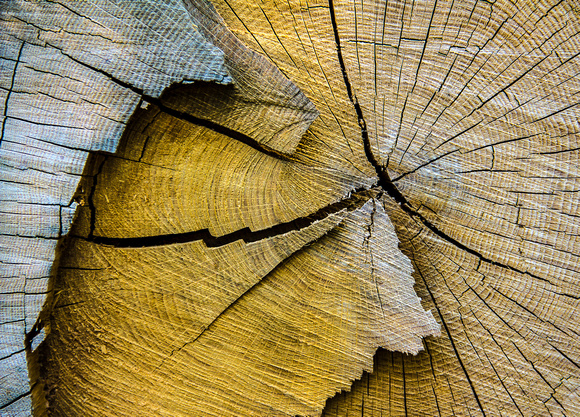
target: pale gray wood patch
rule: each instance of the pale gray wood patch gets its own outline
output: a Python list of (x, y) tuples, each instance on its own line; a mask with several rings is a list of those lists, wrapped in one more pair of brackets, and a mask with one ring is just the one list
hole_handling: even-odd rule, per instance
[(156, 98), (170, 85), (181, 82), (187, 83), (199, 80), (227, 84), (233, 82), (224, 64), (224, 53), (203, 38), (180, 1), (157, 2), (144, 0), (129, 2), (101, 0), (89, 2), (70, 1), (54, 2), (22, 1), (3, 2), (0, 6), (0, 321), (0, 415), (31, 415), (31, 404), (24, 346), (25, 334), (30, 332), (44, 303), (58, 239), (67, 233), (74, 216), (76, 205), (72, 198), (80, 180), (89, 151), (115, 152), (119, 140), (131, 115), (139, 104), (143, 94)]
[(8, 416), (19, 416), (30, 415), (30, 410), (31, 400), (22, 401), (23, 398), (30, 398), (30, 388), (27, 376), (27, 364), (24, 350), (7, 357), (0, 359), (0, 402), (3, 406), (0, 409), (0, 414)]
[(20, 397), (15, 401), (7, 405), (6, 407), (2, 408), (2, 412), (8, 416), (13, 417), (22, 417), (29, 416), (32, 405), (32, 400), (30, 394)]

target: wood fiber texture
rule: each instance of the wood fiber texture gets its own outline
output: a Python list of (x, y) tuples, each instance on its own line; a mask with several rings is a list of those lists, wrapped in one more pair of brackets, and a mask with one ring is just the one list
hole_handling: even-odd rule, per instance
[(209, 43), (199, 34), (181, 3), (137, 1), (121, 5), (108, 1), (86, 2), (4, 1), (0, 3), (0, 200), (2, 216), (0, 226), (0, 257), (2, 301), (0, 307), (0, 331), (2, 338), (0, 349), (0, 404), (7, 415), (30, 415), (30, 387), (25, 356), (25, 336), (32, 331), (45, 300), (59, 238), (67, 234), (77, 205), (73, 198), (90, 151), (114, 152), (129, 118), (145, 94), (154, 99), (172, 83), (199, 80), (227, 83), (232, 81), (224, 65), (223, 52)]
[[(33, 396), (36, 415), (254, 415), (258, 416), (513, 415), (580, 415), (579, 163), (580, 9), (574, 2), (448, 1), (298, 1), (186, 0), (182, 2), (2, 2), (0, 94), (4, 95), (0, 170), (2, 213), (2, 384), (0, 412), (28, 416)], [(31, 398), (26, 372), (24, 335), (28, 334), (33, 394)], [(57, 245), (68, 232), (76, 209), (77, 215), (58, 264), (53, 265)], [(37, 348), (41, 328), (47, 339)]]
[[(205, 38), (201, 31), (217, 30), (222, 23), (214, 21), (209, 29), (194, 21), (181, 1), (143, 1), (121, 2), (103, 0), (88, 2), (8, 1), (0, 3), (1, 20), (0, 41), (0, 113), (1, 123), (0, 150), (1, 256), (2, 298), (0, 323), (2, 335), (0, 369), (1, 379), (0, 403), (7, 414), (30, 414), (30, 392), (25, 355), (25, 336), (32, 331), (45, 301), (59, 239), (68, 233), (77, 205), (72, 196), (78, 187), (89, 152), (114, 152), (130, 117), (138, 106), (153, 102), (163, 106), (159, 95), (174, 83), (186, 85), (196, 81), (229, 84), (233, 83), (229, 61), (235, 60)], [(283, 130), (290, 123), (288, 138), (302, 134), (291, 118), (302, 110), (285, 109), (283, 119), (270, 110), (270, 116), (277, 119), (277, 128)], [(276, 99), (300, 105), (308, 102), (300, 93), (288, 87), (270, 100), (276, 105)], [(269, 72), (270, 85), (263, 86), (261, 91), (270, 91), (277, 82), (289, 84), (286, 79), (270, 64), (261, 66)], [(252, 54), (239, 43), (229, 54)], [(192, 97), (182, 92), (181, 99), (193, 104)], [(195, 119), (199, 114), (183, 109), (184, 113)], [(211, 124), (201, 111), (200, 123)], [(266, 134), (263, 140), (272, 138)]]
[[(93, 158), (92, 180), (80, 186), (86, 192), (77, 197), (84, 201), (57, 276), (48, 312), (46, 345), (40, 348), (40, 373), (49, 406), (47, 412), (54, 415), (148, 415), (153, 410), (160, 415), (320, 415), (327, 398), (350, 385), (365, 370), (371, 370), (373, 354), (379, 346), (415, 354), (422, 349), (421, 337), (438, 333), (439, 328), (431, 313), (425, 312), (413, 290), (412, 263), (398, 250), (398, 239), (380, 201), (381, 189), (345, 190), (345, 179), (356, 178), (349, 163), (338, 164), (322, 152), (304, 153), (324, 145), (316, 141), (299, 147), (290, 160), (270, 155), (217, 132), (173, 117), (153, 107), (138, 112), (127, 130), (116, 155)], [(79, 402), (78, 389), (88, 398)]]

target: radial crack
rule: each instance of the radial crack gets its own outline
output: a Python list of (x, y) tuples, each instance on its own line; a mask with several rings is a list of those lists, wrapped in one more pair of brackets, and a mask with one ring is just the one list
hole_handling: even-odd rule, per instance
[(260, 152), (277, 159), (287, 161), (294, 160), (291, 156), (275, 150), (261, 143), (249, 136), (237, 131), (209, 120), (197, 117), (170, 107), (163, 103), (161, 99), (145, 94), (143, 90), (119, 79), (107, 72), (75, 58), (52, 45), (47, 43), (47, 45), (59, 50), (65, 56), (77, 63), (95, 72), (102, 74), (116, 84), (133, 92), (141, 97), (143, 101), (154, 105), (164, 112), (178, 119), (186, 121), (209, 129), (245, 144)]
[(12, 75), (11, 79), (11, 83), (8, 91), (6, 95), (4, 106), (2, 125), (0, 133), (0, 144), (1, 144), (4, 136), (6, 120), (8, 119), (7, 113), (8, 111), (8, 103), (12, 92), (14, 87), (18, 65), (20, 61), (25, 42), (22, 42), (17, 56)]
[[(207, 247), (217, 247), (226, 245), (238, 240), (243, 240), (247, 243), (254, 242), (306, 228), (316, 222), (345, 209), (351, 211), (361, 206), (378, 192), (377, 190), (357, 189), (346, 198), (322, 208), (307, 216), (298, 218), (288, 222), (278, 224), (265, 229), (253, 231), (247, 227), (221, 236), (215, 237), (206, 229), (182, 233), (128, 238), (114, 238), (102, 236), (94, 236), (94, 219), (91, 215), (91, 232), (87, 238), (78, 237), (99, 244), (103, 244), (123, 248), (133, 248), (169, 245), (203, 240)], [(92, 214), (95, 208), (91, 206), (92, 192), (89, 198), (89, 206)]]
[(88, 238), (89, 240), (93, 239), (96, 222), (96, 207), (94, 203), (94, 195), (96, 190), (98, 177), (102, 172), (106, 161), (108, 160), (106, 156), (100, 163), (96, 173), (94, 174), (91, 189), (87, 199), (88, 200), (88, 204), (90, 215), (90, 221)]
[[(438, 236), (454, 246), (468, 253), (489, 264), (517, 272), (543, 281), (547, 281), (546, 279), (526, 271), (519, 270), (509, 265), (498, 262), (491, 259), (453, 238), (438, 228), (417, 211), (401, 193), (396, 187), (384, 166), (380, 164), (374, 155), (371, 147), (366, 123), (363, 114), (362, 109), (352, 89), (342, 54), (333, 0), (329, 0), (330, 15), (336, 43), (338, 59), (342, 72), (348, 96), (354, 107), (357, 115), (366, 156), (369, 161), (375, 169), (378, 179), (378, 184), (389, 196), (393, 198), (408, 215), (419, 220), (422, 224)], [(523, 76), (523, 75), (510, 84), (511, 85)], [(402, 178), (405, 174), (396, 179)]]
[[(419, 268), (416, 268), (416, 271), (423, 281), (428, 292), (433, 302), (433, 304), (440, 318), (446, 333), (456, 356), (459, 364), (463, 371), (466, 377), (467, 381), (470, 386), (472, 392), (480, 410), (484, 416), (486, 415), (483, 407), (475, 388), (475, 386), (468, 373), (465, 365), (459, 353), (459, 351), (455, 344), (454, 338), (452, 337), (451, 332), (443, 316), (435, 299), (435, 297), (428, 284), (426, 279)], [(414, 261), (415, 265), (417, 263)]]

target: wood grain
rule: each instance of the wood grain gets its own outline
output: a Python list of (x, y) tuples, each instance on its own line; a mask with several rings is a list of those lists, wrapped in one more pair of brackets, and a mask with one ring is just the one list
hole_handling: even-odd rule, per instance
[[(142, 60), (108, 62), (90, 51), (113, 37), (97, 25), (79, 35), (77, 13), (65, 25), (39, 13), (17, 14), (32, 7), (57, 8), (57, 3), (19, 3), (1, 16), (12, 31), (2, 31), (3, 157), (2, 226), (2, 253), (18, 262), (3, 281), (2, 311), (7, 335), (4, 411), (15, 414), (30, 407), (22, 339), (24, 322), (34, 325), (52, 275), (51, 300), (41, 316), (48, 339), (36, 353), (36, 410), (54, 415), (318, 415), (333, 416), (362, 415), (577, 415), (580, 392), (578, 257), (578, 118), (580, 14), (574, 2), (369, 1), (329, 2), (214, 0), (212, 5), (190, 0), (125, 19), (134, 30), (119, 30), (118, 39), (144, 33), (139, 43), (160, 42), (164, 45), (142, 59), (164, 74), (184, 67), (169, 51), (188, 51), (177, 45), (185, 26), (204, 39), (203, 48), (224, 52), (220, 66), (233, 85), (198, 83), (168, 86), (173, 82), (190, 80), (176, 71), (163, 83), (137, 77)], [(60, 271), (51, 270), (57, 238), (66, 233), (76, 206), (70, 202), (90, 150), (108, 152), (90, 156), (76, 195), (78, 217)], [(84, 104), (75, 132), (51, 106), (51, 96), (72, 101), (85, 96), (105, 106)], [(206, 273), (218, 284), (198, 288), (187, 284)], [(160, 34), (141, 24), (149, 12), (158, 17)], [(41, 83), (29, 67), (51, 71)], [(240, 268), (236, 279), (219, 271)], [(149, 102), (148, 108), (134, 110), (141, 99)], [(181, 20), (166, 23), (177, 9)], [(61, 108), (79, 110), (77, 101)], [(35, 222), (41, 215), (53, 222)]]

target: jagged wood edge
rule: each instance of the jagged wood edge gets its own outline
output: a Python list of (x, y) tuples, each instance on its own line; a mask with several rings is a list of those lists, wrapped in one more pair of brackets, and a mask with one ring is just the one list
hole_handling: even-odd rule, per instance
[[(79, 179), (88, 151), (101, 149), (108, 152), (114, 152), (123, 129), (116, 127), (116, 137), (109, 138), (102, 148), (94, 144), (90, 138), (86, 147), (59, 144), (65, 152), (74, 152), (75, 158), (71, 159), (70, 166), (64, 165), (61, 169), (76, 173), (77, 177), (68, 188), (68, 194), (60, 197), (64, 201), (55, 206), (58, 214), (52, 218), (57, 222), (51, 226), (46, 224), (46, 211), (40, 213), (40, 220), (36, 220), (22, 236), (18, 224), (14, 226), (13, 221), (19, 222), (18, 207), (11, 206), (12, 212), (7, 209), (2, 211), (9, 213), (11, 217), (2, 221), (4, 259), (2, 277), (7, 278), (14, 274), (9, 270), (14, 257), (28, 258), (27, 253), (38, 251), (37, 243), (48, 246), (45, 250), (48, 257), (46, 261), (40, 288), (35, 288), (35, 301), (33, 306), (25, 302), (24, 310), (30, 310), (27, 319), (14, 321), (13, 301), (5, 299), (10, 296), (26, 294), (26, 290), (13, 291), (11, 283), (3, 284), (4, 305), (2, 313), (9, 318), (3, 324), (6, 332), (15, 336), (21, 332), (20, 327), (24, 326), (24, 333), (29, 333), (26, 342), (30, 351), (34, 348), (31, 344), (34, 337), (41, 329), (33, 327), (37, 314), (45, 299), (49, 274), (48, 269), (56, 262), (60, 239), (68, 232), (77, 204), (71, 200)], [(25, 359), (25, 349), (16, 347), (19, 343), (17, 335), (14, 348), (8, 347), (9, 353), (3, 358), (2, 367), (11, 370), (2, 373), (7, 391), (3, 395), (1, 409), (11, 413), (29, 413), (30, 403)], [(58, 51), (58, 47), (46, 42), (44, 46), (40, 43), (40, 48), (52, 48), (56, 54), (60, 53), (63, 61), (67, 60), (101, 76), (99, 80), (107, 80), (117, 92), (120, 102), (127, 101), (120, 98), (123, 94), (132, 97), (132, 105), (122, 109), (122, 116), (120, 122), (111, 117), (109, 124), (119, 123), (124, 126), (141, 101), (152, 102), (162, 106), (158, 96), (146, 94), (145, 90), (161, 92), (169, 85), (162, 87), (136, 87), (130, 82), (121, 79), (113, 74), (86, 63), (63, 51)], [(18, 10), (7, 9), (2, 10), (3, 25), (8, 27), (4, 32), (4, 45), (11, 44), (10, 37), (17, 39), (22, 36), (16, 57), (4, 59), (8, 62), (13, 62), (10, 79), (5, 93), (0, 144), (4, 141), (5, 146), (11, 142), (10, 128), (7, 123), (9, 119), (26, 122), (18, 113), (9, 113), (8, 103), (12, 93), (18, 86), (17, 74), (21, 60), (26, 63), (27, 54), (23, 55), (24, 46), (35, 48), (37, 40), (27, 39), (25, 34), (11, 31), (9, 27), (10, 13), (18, 14)], [(190, 121), (194, 120), (201, 124), (222, 132), (264, 152), (278, 154), (256, 144), (255, 140), (243, 134), (191, 115), (185, 115), (177, 110), (166, 108), (165, 110), (179, 116), (185, 117)], [(220, 83), (228, 82), (228, 69), (222, 66), (222, 74), (217, 78), (203, 78), (204, 82), (210, 79)], [(51, 234), (38, 238), (38, 234), (47, 229)], [(39, 73), (57, 75), (43, 69), (34, 69)], [(33, 25), (32, 32), (42, 33), (40, 27)], [(60, 3), (65, 8), (75, 14), (79, 13)], [(3, 185), (11, 182), (8, 178), (3, 178)], [(26, 20), (16, 16), (17, 20), (26, 24)], [(10, 202), (2, 201), (3, 209)], [(27, 272), (27, 279), (33, 278)], [(13, 379), (5, 379), (12, 374)], [(100, 130), (110, 131), (112, 129), (108, 128)], [(40, 230), (34, 229), (34, 223)], [(20, 343), (24, 344), (24, 336)], [(14, 325), (20, 321), (21, 325)], [(238, 51), (243, 46), (239, 45)], [(45, 125), (50, 128), (51, 124)], [(35, 165), (37, 161), (30, 164)], [(315, 113), (311, 112), (316, 117)]]

